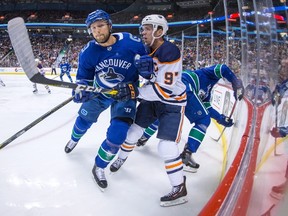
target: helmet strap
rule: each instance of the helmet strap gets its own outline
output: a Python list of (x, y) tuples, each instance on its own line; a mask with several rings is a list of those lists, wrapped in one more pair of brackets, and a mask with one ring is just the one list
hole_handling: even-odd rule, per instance
[(158, 39), (162, 37), (163, 35), (162, 33), (161, 35), (156, 37), (157, 36), (154, 36), (155, 33), (158, 29), (158, 25), (153, 26), (155, 25), (153, 25), (152, 38), (152, 40), (150, 44), (149, 43), (150, 48), (154, 43), (155, 39)]

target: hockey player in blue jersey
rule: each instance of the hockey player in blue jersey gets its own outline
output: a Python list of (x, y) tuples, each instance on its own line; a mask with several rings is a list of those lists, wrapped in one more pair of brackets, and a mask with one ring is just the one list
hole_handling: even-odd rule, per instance
[(73, 81), (70, 74), (71, 68), (71, 66), (64, 58), (61, 61), (60, 65), (59, 63), (60, 72), (61, 70), (60, 74), (60, 78), (62, 82), (63, 81), (63, 77), (65, 73), (69, 79), (72, 84), (73, 82)]
[[(185, 86), (181, 80), (182, 68), (182, 62), (180, 50), (176, 46), (163, 38), (168, 29), (168, 25), (166, 19), (161, 15), (154, 14), (144, 17), (141, 23), (140, 32), (143, 40), (149, 51), (149, 56), (143, 56), (136, 58), (135, 63), (139, 71), (148, 75), (144, 78), (151, 80), (139, 88), (139, 96), (140, 102), (137, 108), (135, 121), (128, 131), (126, 141), (121, 147), (121, 151), (130, 151), (136, 144), (138, 139), (142, 136), (143, 130), (158, 118), (160, 122), (157, 136), (160, 140), (158, 144), (158, 152), (164, 162), (166, 172), (172, 188), (171, 192), (160, 198), (160, 206), (168, 206), (180, 204), (187, 202), (186, 178), (183, 173), (183, 165), (178, 147), (178, 143), (181, 137), (182, 125), (184, 118), (184, 111), (186, 103), (186, 97)], [(119, 158), (110, 167), (111, 172), (115, 172), (126, 161)], [(119, 94), (121, 98), (121, 88)]]
[[(185, 110), (185, 115), (191, 123), (195, 123), (189, 133), (188, 140), (181, 155), (184, 164), (186, 165), (184, 170), (191, 172), (196, 172), (199, 167), (199, 164), (195, 162), (192, 156), (198, 149), (205, 136), (208, 127), (210, 123), (210, 118), (214, 118), (218, 123), (226, 127), (229, 127), (233, 125), (233, 120), (224, 115), (217, 112), (210, 104), (211, 95), (211, 91), (214, 85), (222, 78), (224, 78), (231, 82), (234, 92), (235, 99), (242, 99), (244, 92), (244, 88), (241, 80), (237, 78), (233, 72), (224, 64), (219, 64), (193, 71), (185, 71), (182, 75), (182, 82), (186, 85), (187, 99), (187, 104)], [(146, 141), (158, 130), (159, 121), (157, 120), (147, 128), (145, 130), (142, 136), (138, 141), (137, 146), (145, 145)], [(128, 154), (134, 149), (125, 150), (122, 146), (118, 156), (122, 160), (127, 160)], [(113, 164), (110, 166), (114, 166), (114, 162)]]
[[(105, 168), (117, 153), (121, 145), (126, 139), (127, 132), (134, 119), (136, 111), (136, 98), (137, 92), (133, 92), (133, 86), (138, 86), (139, 73), (134, 64), (134, 59), (136, 55), (146, 55), (147, 53), (141, 39), (128, 33), (112, 33), (112, 22), (108, 13), (102, 10), (96, 10), (88, 15), (85, 23), (88, 29), (89, 34), (92, 34), (93, 38), (81, 51), (79, 55), (79, 59), (78, 68), (76, 76), (76, 82), (80, 84), (91, 85), (106, 89), (112, 89), (118, 84), (123, 82), (128, 83), (134, 83), (130, 85), (128, 100), (120, 101), (116, 94), (113, 99), (110, 94), (97, 94), (84, 91), (77, 92), (73, 91), (74, 98), (74, 102), (83, 103), (79, 110), (77, 118), (72, 131), (71, 138), (65, 147), (65, 152), (68, 153), (73, 150), (81, 138), (98, 118), (103, 111), (110, 107), (111, 118), (110, 125), (107, 130), (106, 139), (102, 142), (95, 160), (95, 164), (92, 170), (93, 175), (98, 185), (103, 191), (107, 186), (107, 181), (105, 175)], [(97, 140), (97, 134), (95, 134), (95, 140)], [(124, 89), (121, 96), (125, 99), (123, 93)]]

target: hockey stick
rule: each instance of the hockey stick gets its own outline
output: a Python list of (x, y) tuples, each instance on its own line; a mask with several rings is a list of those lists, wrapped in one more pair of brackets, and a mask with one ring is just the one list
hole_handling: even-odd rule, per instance
[(0, 59), (0, 63), (1, 63), (14, 51), (12, 50), (14, 49), (10, 50), (4, 55), (5, 56)]
[[(236, 100), (233, 106), (229, 116), (228, 117), (229, 121), (231, 119), (233, 114), (238, 100)], [(221, 138), (224, 132), (227, 127), (224, 127), (220, 135), (216, 141), (218, 142)]]
[[(278, 101), (275, 105), (275, 127), (277, 130), (278, 126), (278, 104), (279, 106)], [(275, 137), (274, 140), (274, 156), (279, 156), (283, 154), (278, 154), (276, 148), (277, 150), (277, 137)]]
[(27, 30), (23, 18), (17, 17), (8, 21), (8, 33), (15, 53), (20, 64), (30, 81), (37, 83), (46, 85), (50, 85), (58, 87), (69, 88), (73, 89), (77, 92), (82, 91), (82, 90), (96, 93), (104, 93), (113, 95), (117, 94), (117, 90), (112, 89), (106, 89), (100, 88), (79, 84), (66, 82), (55, 80), (49, 79), (45, 77), (39, 73), (35, 63), (35, 58), (33, 53), (31, 44)]
[(0, 145), (0, 149), (4, 148), (6, 146), (14, 140), (26, 132), (34, 126), (39, 123), (46, 118), (67, 104), (73, 100), (74, 96), (72, 96), (66, 100), (49, 111), (34, 121), (12, 136), (2, 143)]

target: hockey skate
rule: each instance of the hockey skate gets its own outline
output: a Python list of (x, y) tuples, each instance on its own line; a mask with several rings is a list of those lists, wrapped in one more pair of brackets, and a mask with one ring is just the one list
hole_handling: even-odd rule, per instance
[(122, 159), (118, 157), (115, 161), (111, 164), (110, 169), (111, 172), (117, 172), (119, 170), (126, 160), (127, 159)]
[(283, 198), (285, 193), (288, 189), (288, 183), (286, 182), (283, 183), (277, 186), (273, 186), (272, 188), (272, 192), (271, 190), (270, 196), (276, 199), (281, 200)]
[(182, 161), (184, 165), (184, 166), (183, 170), (187, 172), (189, 172), (196, 173), (200, 166), (198, 163), (196, 163), (192, 156), (192, 152), (185, 146), (185, 147), (182, 153), (181, 154)]
[(165, 207), (182, 204), (187, 202), (188, 201), (187, 198), (186, 180), (186, 176), (184, 176), (184, 181), (182, 184), (173, 187), (171, 192), (168, 194), (162, 197), (161, 196), (160, 202), (160, 206)]
[(0, 79), (0, 83), (4, 88), (6, 86), (4, 82), (1, 80)]
[(101, 168), (96, 166), (95, 164), (92, 170), (92, 172), (94, 179), (102, 192), (103, 192), (105, 188), (107, 188), (108, 185), (107, 182), (105, 175), (105, 170)]
[(143, 146), (145, 145), (148, 140), (148, 138), (143, 135), (142, 136), (139, 140), (138, 140), (136, 144), (138, 147)]
[(34, 94), (37, 94), (38, 92), (37, 88), (36, 90), (35, 88), (33, 91)]
[(78, 142), (72, 141), (74, 140), (69, 140), (65, 147), (65, 149), (64, 149), (66, 153), (70, 153), (76, 146)]
[(45, 87), (48, 93), (51, 94), (51, 91), (48, 85), (45, 85)]

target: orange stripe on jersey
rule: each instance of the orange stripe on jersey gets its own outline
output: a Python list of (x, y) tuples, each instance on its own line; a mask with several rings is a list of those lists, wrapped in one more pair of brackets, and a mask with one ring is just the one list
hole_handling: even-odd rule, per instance
[(156, 61), (162, 64), (174, 64), (182, 60), (180, 59), (182, 58), (179, 58), (173, 61), (167, 62), (160, 62), (158, 58), (157, 57), (153, 57), (153, 59), (158, 60)]
[(158, 92), (160, 92), (160, 93), (163, 97), (167, 99), (171, 97), (167, 94), (165, 94), (167, 93), (163, 91), (161, 87), (160, 87), (158, 83), (155, 83), (156, 89), (157, 87)]
[(178, 101), (186, 100), (186, 91), (184, 94), (177, 96), (172, 97), (164, 91), (163, 90), (159, 84), (157, 83), (155, 83), (155, 86), (157, 90), (163, 97), (167, 99), (172, 98)]
[(165, 168), (168, 169), (174, 168), (182, 165), (182, 160), (181, 160), (178, 162), (170, 165), (166, 165)]
[(177, 136), (176, 141), (176, 143), (179, 143), (181, 139), (182, 130), (184, 121), (184, 117), (185, 107), (182, 107), (181, 112), (182, 116), (181, 114), (181, 121), (179, 125)]

